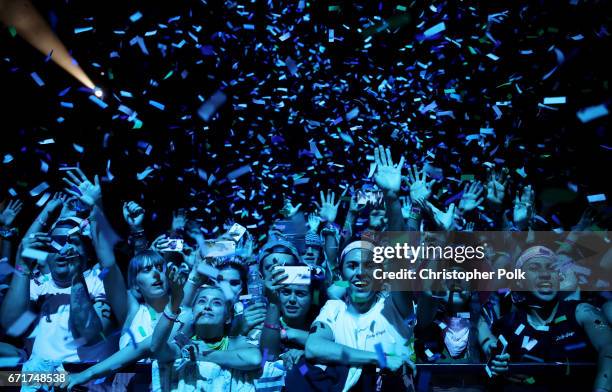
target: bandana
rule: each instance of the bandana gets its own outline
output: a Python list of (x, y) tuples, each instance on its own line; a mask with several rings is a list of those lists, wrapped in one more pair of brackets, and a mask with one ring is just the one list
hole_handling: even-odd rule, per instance
[(449, 325), (445, 330), (444, 343), (451, 357), (455, 358), (461, 355), (465, 350), (467, 346), (469, 338), (470, 323), (469, 319), (453, 317), (450, 318)]
[(516, 268), (521, 269), (526, 262), (534, 258), (539, 257), (547, 258), (554, 261), (556, 257), (554, 252), (548, 248), (543, 246), (533, 246), (524, 251), (518, 259), (515, 266)]

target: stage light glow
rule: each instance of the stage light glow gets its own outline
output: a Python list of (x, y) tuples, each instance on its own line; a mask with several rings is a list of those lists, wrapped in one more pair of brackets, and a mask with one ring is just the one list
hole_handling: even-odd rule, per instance
[(103, 96), (103, 92), (101, 88), (97, 87), (95, 87), (94, 91), (94, 95), (99, 98), (101, 98)]
[(51, 29), (49, 25), (29, 0), (0, 0), (0, 21), (9, 26), (13, 26), (18, 34), (25, 40), (40, 51), (46, 56), (52, 51), (51, 60), (57, 64), (73, 76), (87, 87), (93, 89), (95, 85), (71, 56), (63, 44)]

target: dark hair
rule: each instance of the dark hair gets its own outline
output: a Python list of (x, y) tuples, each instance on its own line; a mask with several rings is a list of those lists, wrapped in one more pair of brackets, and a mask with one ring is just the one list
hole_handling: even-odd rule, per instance
[(156, 251), (148, 249), (137, 254), (130, 260), (128, 268), (128, 288), (134, 288), (136, 285), (136, 281), (138, 273), (142, 271), (142, 269), (150, 265), (164, 265), (165, 261), (163, 257)]
[(238, 271), (240, 276), (241, 283), (242, 289), (241, 293), (247, 293), (248, 290), (247, 285), (248, 276), (247, 275), (247, 269), (244, 264), (241, 263), (233, 258), (229, 258), (227, 259), (223, 259), (219, 261), (217, 265), (217, 269), (221, 271), (228, 269), (233, 269)]

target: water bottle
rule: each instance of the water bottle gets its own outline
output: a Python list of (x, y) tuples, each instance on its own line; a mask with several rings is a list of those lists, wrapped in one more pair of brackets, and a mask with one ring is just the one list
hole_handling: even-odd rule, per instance
[(251, 295), (250, 303), (262, 302), (264, 295), (264, 283), (261, 275), (258, 270), (258, 266), (255, 264), (250, 267), (247, 282), (247, 286), (248, 294)]

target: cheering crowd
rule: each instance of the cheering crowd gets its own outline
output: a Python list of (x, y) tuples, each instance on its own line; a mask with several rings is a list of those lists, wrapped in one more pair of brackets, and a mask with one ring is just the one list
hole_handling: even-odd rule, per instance
[[(421, 232), (425, 241), (436, 242), (435, 232), (482, 231), (495, 230), (531, 232), (536, 213), (535, 190), (529, 185), (520, 186), (507, 169), (491, 170), (465, 185), (456, 205), (435, 206), (429, 196), (438, 184), (421, 168), (393, 158), (389, 148), (375, 148), (373, 170), (365, 184), (342, 184), (342, 190), (320, 190), (319, 199), (306, 208), (287, 199), (264, 239), (257, 242), (241, 224), (227, 221), (225, 234), (207, 239), (202, 228), (207, 224), (190, 219), (185, 209), (176, 210), (169, 229), (145, 233), (144, 222), (147, 212), (135, 201), (124, 202), (122, 215), (130, 234), (122, 239), (109, 222), (103, 203), (104, 187), (97, 176), (90, 178), (78, 167), (64, 172), (65, 189), (51, 197), (24, 234), (17, 233), (15, 223), (24, 205), (16, 199), (2, 205), (2, 269), (5, 279), (0, 316), (3, 338), (0, 349), (3, 360), (26, 372), (70, 372), (59, 388), (101, 390), (210, 391), (333, 391), (428, 390), (479, 391), (491, 387), (512, 390), (612, 390), (612, 306), (607, 292), (584, 292), (579, 286), (590, 278), (581, 268), (559, 268), (559, 260), (579, 260), (581, 250), (574, 246), (576, 233), (587, 231), (602, 223), (596, 209), (588, 208), (571, 231), (557, 233), (559, 246), (552, 250), (527, 239), (508, 252), (487, 254), (487, 265), (507, 265), (527, 272), (522, 285), (488, 292), (471, 290), (468, 284), (449, 280), (443, 290), (400, 291), (393, 280), (379, 288), (372, 277), (372, 254), (383, 231)], [(422, 376), (416, 364), (483, 364), (480, 372)], [(512, 363), (561, 364), (563, 371), (559, 377), (535, 377), (527, 371), (512, 372)], [(596, 362), (596, 372), (591, 379), (576, 379), (571, 363)], [(609, 252), (602, 255), (598, 268), (609, 275)], [(295, 280), (291, 268), (308, 267), (308, 276)], [(150, 371), (129, 372), (131, 364), (150, 365)], [(607, 231), (592, 234), (607, 243)]]

